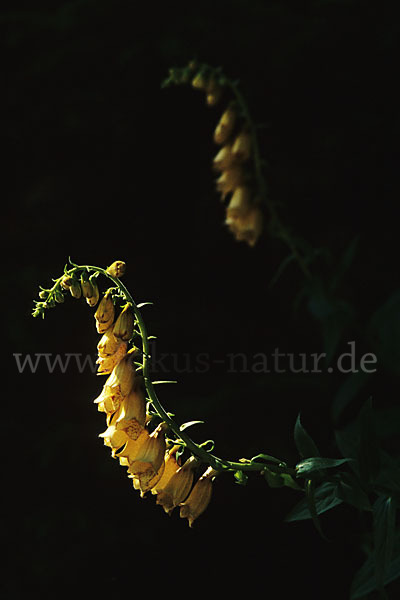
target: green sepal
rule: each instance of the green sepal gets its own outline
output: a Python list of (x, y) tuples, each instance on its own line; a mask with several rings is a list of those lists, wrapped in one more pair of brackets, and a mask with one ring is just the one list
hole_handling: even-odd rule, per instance
[(250, 459), (250, 462), (256, 462), (259, 460), (264, 460), (268, 462), (271, 462), (279, 464), (286, 466), (286, 463), (270, 455), (261, 453), (255, 456)]
[(204, 424), (204, 421), (198, 420), (193, 420), (195, 421), (190, 421), (183, 424), (179, 427), (179, 430), (182, 431), (196, 424)]
[(234, 472), (234, 476), (236, 483), (238, 483), (240, 485), (246, 485), (248, 480), (248, 477), (246, 473), (242, 471), (238, 470)]

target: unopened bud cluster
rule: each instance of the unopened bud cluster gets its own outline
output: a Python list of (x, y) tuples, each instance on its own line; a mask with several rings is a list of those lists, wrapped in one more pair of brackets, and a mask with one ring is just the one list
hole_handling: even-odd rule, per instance
[[(245, 241), (251, 246), (255, 245), (263, 229), (263, 214), (260, 206), (262, 193), (254, 173), (255, 150), (254, 145), (254, 135), (248, 119), (243, 113), (243, 109), (236, 99), (226, 104), (214, 131), (214, 142), (221, 147), (213, 161), (213, 169), (218, 172), (216, 187), (226, 205), (225, 212), (225, 223), (237, 241)], [(205, 93), (207, 105), (212, 106), (219, 104), (226, 95), (234, 88), (235, 84), (231, 82), (221, 73), (220, 69), (214, 69), (206, 65), (201, 65), (191, 62), (188, 66), (182, 69), (176, 68), (170, 69), (170, 77), (164, 82), (164, 86), (171, 84), (190, 83), (193, 87)]]

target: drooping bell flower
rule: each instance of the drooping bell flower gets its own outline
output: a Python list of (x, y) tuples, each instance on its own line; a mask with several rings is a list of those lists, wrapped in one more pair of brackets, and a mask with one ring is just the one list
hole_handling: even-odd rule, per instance
[(251, 206), (251, 192), (247, 186), (238, 186), (235, 190), (230, 200), (226, 210), (226, 215), (227, 219), (239, 220), (244, 218), (250, 210)]
[(121, 341), (113, 335), (113, 326), (110, 326), (104, 333), (97, 346), (98, 353), (101, 358), (106, 358), (113, 355), (118, 349), (121, 343)]
[(121, 261), (114, 261), (106, 270), (106, 272), (110, 275), (115, 278), (119, 278), (123, 276), (125, 272), (126, 268), (126, 266), (125, 262)]
[(116, 351), (112, 355), (104, 357), (100, 357), (95, 361), (99, 365), (98, 369), (97, 374), (100, 375), (110, 374), (114, 368), (122, 359), (126, 355), (127, 351), (127, 342), (121, 342)]
[(167, 514), (171, 514), (173, 509), (186, 499), (192, 486), (194, 476), (193, 473), (193, 469), (196, 464), (196, 459), (192, 456), (180, 467), (177, 470), (162, 489), (158, 489), (156, 503), (162, 506)]
[(113, 335), (118, 339), (122, 341), (128, 341), (132, 338), (134, 329), (134, 315), (132, 309), (132, 304), (128, 302), (123, 308), (122, 312), (119, 315), (114, 325), (113, 331)]
[(217, 154), (213, 160), (213, 168), (219, 171), (223, 171), (230, 168), (234, 164), (235, 160), (233, 155), (231, 146), (227, 144), (227, 145), (223, 146)]
[(237, 241), (245, 241), (249, 246), (253, 247), (261, 234), (263, 226), (263, 216), (261, 211), (257, 206), (253, 206), (246, 214), (239, 218), (233, 218), (227, 215), (225, 223), (227, 225)]
[(223, 198), (230, 192), (234, 192), (237, 187), (243, 185), (244, 181), (244, 173), (241, 167), (233, 166), (223, 171), (219, 177), (216, 182), (216, 186), (217, 190), (221, 193)]
[(209, 467), (196, 483), (186, 500), (180, 504), (180, 518), (188, 518), (189, 526), (192, 527), (194, 520), (198, 518), (206, 509), (210, 501), (212, 493), (212, 482), (214, 478), (219, 472)]
[(250, 157), (251, 153), (251, 137), (248, 131), (244, 130), (239, 133), (234, 142), (232, 146), (232, 154), (234, 158), (237, 162), (243, 162), (247, 161)]

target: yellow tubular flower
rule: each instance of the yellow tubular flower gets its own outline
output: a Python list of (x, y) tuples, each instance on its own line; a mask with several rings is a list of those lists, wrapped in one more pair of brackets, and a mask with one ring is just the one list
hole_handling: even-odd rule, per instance
[(69, 287), (71, 295), (75, 298), (78, 299), (81, 297), (82, 291), (80, 283), (75, 279), (73, 279), (70, 286)]
[(252, 247), (254, 246), (262, 232), (263, 222), (263, 218), (261, 210), (255, 206), (249, 210), (247, 214), (239, 218), (233, 218), (227, 215), (225, 223), (227, 225), (237, 241), (245, 241)]
[(153, 488), (162, 477), (165, 470), (165, 462), (163, 462), (157, 473), (151, 476), (151, 473), (142, 473), (138, 475), (129, 475), (132, 480), (134, 489), (139, 490), (142, 498), (145, 494)]
[(245, 217), (249, 211), (251, 206), (251, 194), (249, 189), (245, 186), (241, 186), (236, 188), (231, 198), (226, 210), (226, 215), (228, 219), (241, 219)]
[(232, 133), (235, 125), (236, 119), (236, 111), (232, 107), (228, 107), (224, 113), (223, 113), (214, 133), (214, 142), (220, 145), (225, 144), (228, 140)]
[(107, 413), (107, 424), (110, 418), (119, 408), (124, 398), (119, 389), (113, 388), (108, 387), (110, 386), (105, 385), (100, 395), (94, 401), (98, 406), (98, 411)]
[(216, 186), (217, 190), (221, 193), (223, 198), (229, 193), (234, 191), (237, 187), (243, 185), (244, 179), (244, 174), (241, 168), (233, 166), (228, 169), (222, 172), (221, 176), (217, 179)]
[(132, 309), (132, 304), (128, 302), (124, 307), (122, 311), (118, 317), (114, 325), (113, 332), (114, 336), (118, 339), (122, 341), (128, 341), (132, 338), (133, 334), (134, 324), (134, 315)]
[(98, 353), (101, 358), (106, 358), (113, 355), (118, 349), (121, 343), (122, 342), (113, 335), (113, 328), (111, 325), (104, 333), (97, 346)]
[[(135, 421), (143, 428), (146, 421), (146, 414), (145, 395), (140, 386), (136, 384), (127, 397), (122, 402), (115, 420), (118, 429), (123, 429), (127, 426), (131, 426), (132, 425), (131, 421)], [(128, 433), (127, 431), (128, 437), (133, 437)]]
[(138, 476), (139, 474), (148, 473), (152, 471), (154, 476), (157, 473), (164, 461), (164, 457), (166, 448), (165, 435), (164, 430), (166, 426), (162, 423), (146, 438), (142, 444), (138, 445), (137, 451), (133, 456), (131, 452), (128, 459), (132, 459), (130, 464), (129, 471), (132, 475)]
[(82, 274), (80, 280), (80, 281), (82, 292), (83, 297), (86, 298), (90, 297), (93, 293), (92, 285), (90, 281), (86, 279), (85, 280)]
[(151, 490), (152, 494), (158, 494), (167, 484), (172, 477), (177, 471), (179, 469), (179, 465), (176, 459), (176, 452), (180, 445), (176, 445), (166, 452), (165, 457), (165, 468), (162, 476), (155, 486)]
[(109, 329), (112, 324), (114, 320), (115, 310), (113, 302), (111, 298), (111, 291), (109, 288), (106, 292), (99, 304), (94, 316), (96, 320), (96, 326), (98, 333), (103, 333)]
[(125, 262), (121, 261), (116, 261), (106, 269), (106, 272), (113, 277), (118, 278), (122, 277), (124, 274), (126, 269), (126, 265)]
[(108, 447), (112, 448), (112, 456), (115, 457), (116, 452), (123, 446), (127, 443), (128, 439), (127, 435), (122, 431), (118, 431), (114, 425), (110, 425), (105, 432), (104, 432), (98, 436), (102, 437), (104, 441), (104, 445), (108, 446)]
[(127, 351), (127, 342), (122, 342), (119, 346), (116, 352), (110, 356), (104, 357), (99, 357), (96, 362), (99, 365), (97, 373), (99, 375), (110, 374), (114, 368), (122, 359), (126, 355)]
[(197, 482), (186, 500), (180, 504), (180, 518), (188, 518), (189, 526), (192, 527), (194, 520), (198, 518), (205, 510), (210, 502), (212, 491), (212, 480), (218, 472), (209, 467)]
[(193, 482), (193, 468), (196, 463), (195, 457), (190, 457), (176, 472), (169, 480), (163, 489), (160, 489), (157, 494), (156, 503), (162, 505), (166, 514), (171, 514), (172, 510), (182, 502), (185, 500), (189, 493)]
[(250, 134), (246, 131), (242, 131), (236, 138), (233, 144), (232, 149), (232, 153), (235, 160), (239, 162), (243, 162), (247, 161), (250, 157), (251, 153), (251, 138)]
[(232, 154), (232, 147), (229, 145), (224, 145), (220, 150), (215, 157), (213, 161), (213, 169), (220, 171), (224, 171), (232, 166), (234, 162), (234, 158)]
[(106, 382), (105, 387), (111, 388), (117, 392), (118, 390), (123, 397), (127, 396), (132, 390), (135, 378), (135, 371), (132, 359), (132, 354), (137, 349), (132, 348), (114, 368)]

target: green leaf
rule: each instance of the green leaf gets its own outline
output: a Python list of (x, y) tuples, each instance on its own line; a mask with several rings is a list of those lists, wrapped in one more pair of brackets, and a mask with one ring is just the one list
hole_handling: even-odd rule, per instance
[[(315, 511), (319, 515), (329, 510), (342, 503), (342, 499), (337, 496), (336, 491), (336, 484), (331, 482), (325, 482), (316, 488), (314, 493)], [(307, 500), (304, 497), (289, 513), (285, 519), (286, 522), (290, 522), (312, 518)]]
[(342, 472), (339, 477), (340, 477), (337, 484), (337, 496), (342, 499), (346, 503), (351, 505), (361, 510), (371, 511), (372, 509), (368, 496), (361, 486), (357, 478), (352, 473)]
[(373, 413), (371, 399), (369, 399), (361, 410), (358, 419), (360, 431), (360, 437), (358, 455), (358, 461), (360, 472), (360, 476), (361, 480), (368, 484), (372, 482), (379, 473), (380, 463), (380, 449), (375, 427), (375, 417)]
[(303, 427), (300, 418), (300, 414), (299, 414), (296, 421), (294, 429), (294, 440), (297, 448), (301, 457), (304, 458), (319, 456), (320, 454), (318, 449), (316, 445), (312, 439)]
[(322, 531), (320, 523), (318, 516), (318, 513), (316, 505), (315, 493), (316, 485), (314, 481), (308, 480), (306, 484), (306, 498), (308, 505), (309, 510), (315, 527), (321, 536), (322, 538), (326, 539)]
[(178, 428), (180, 429), (178, 430), (183, 431), (189, 427), (190, 427), (196, 424), (204, 424), (204, 421), (198, 420), (193, 420), (195, 421), (190, 421), (183, 424)]
[[(377, 589), (377, 584), (375, 574), (373, 555), (370, 555), (356, 574), (352, 582), (350, 600), (357, 600), (364, 597), (371, 592)], [(394, 547), (393, 557), (388, 567), (387, 572), (384, 578), (384, 585), (387, 585), (399, 577), (400, 577), (400, 533), (397, 531)]]
[(247, 474), (242, 471), (239, 470), (234, 473), (234, 475), (235, 481), (240, 485), (246, 485), (248, 480), (248, 478)]
[(333, 468), (339, 466), (352, 460), (353, 459), (347, 458), (341, 458), (337, 459), (318, 457), (313, 457), (304, 460), (300, 462), (296, 465), (296, 469), (297, 475), (303, 477), (308, 476), (312, 473), (328, 468)]
[(393, 550), (395, 535), (395, 514), (396, 510), (395, 503), (392, 497), (379, 496), (373, 506), (373, 513), (374, 555), (374, 564), (376, 581), (378, 589), (382, 589), (384, 584), (385, 578), (388, 572)]

